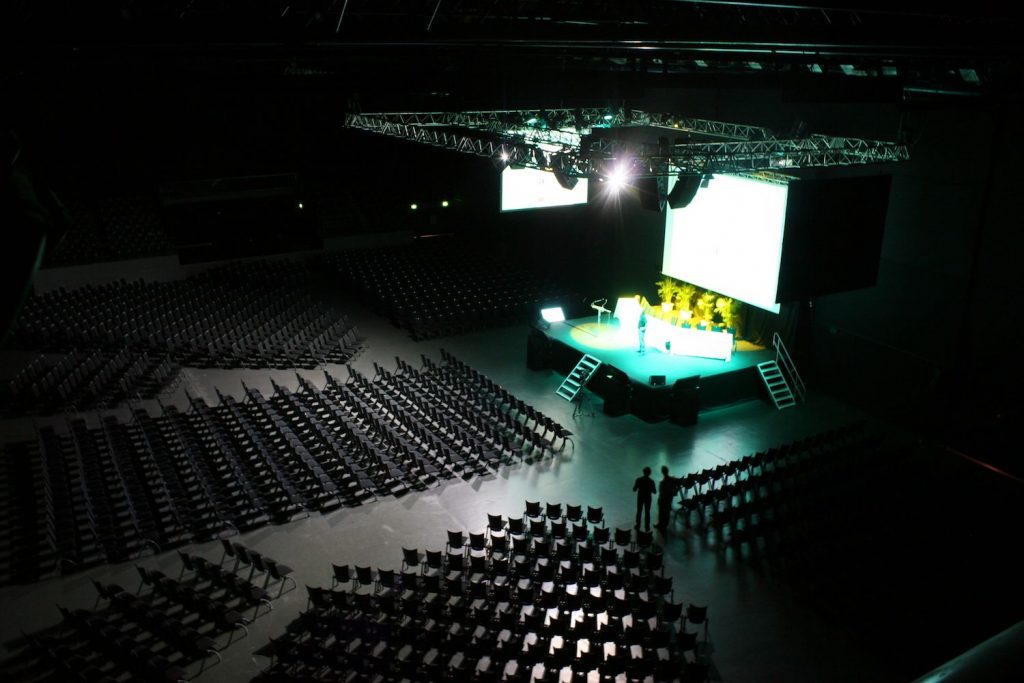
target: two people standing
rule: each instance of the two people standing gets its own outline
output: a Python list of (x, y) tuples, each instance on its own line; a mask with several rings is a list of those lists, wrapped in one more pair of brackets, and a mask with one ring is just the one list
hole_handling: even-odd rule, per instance
[(643, 468), (643, 474), (635, 480), (633, 489), (637, 494), (637, 504), (635, 528), (640, 529), (642, 516), (645, 530), (651, 530), (650, 512), (653, 495), (656, 491), (658, 495), (658, 516), (656, 528), (664, 534), (667, 530), (671, 514), (672, 501), (678, 489), (679, 479), (669, 475), (668, 466), (661, 466), (662, 479), (656, 484), (651, 477), (651, 470), (648, 466)]

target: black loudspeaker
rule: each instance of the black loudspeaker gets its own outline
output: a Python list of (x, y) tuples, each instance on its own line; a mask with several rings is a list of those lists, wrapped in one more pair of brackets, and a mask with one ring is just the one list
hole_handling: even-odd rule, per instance
[(702, 178), (701, 174), (681, 174), (672, 189), (667, 196), (668, 205), (673, 209), (679, 209), (684, 208), (689, 205), (694, 198), (700, 186)]
[(615, 372), (615, 377), (606, 383), (604, 387), (604, 401), (603, 410), (606, 415), (613, 416), (620, 416), (629, 412), (630, 408), (631, 395), (629, 379), (625, 376)]
[(651, 375), (649, 379), (649, 384), (652, 386), (664, 386), (666, 383), (666, 375)]
[(537, 330), (533, 330), (528, 338), (527, 349), (527, 356), (526, 363), (529, 370), (545, 370), (551, 368), (551, 359), (550, 342), (547, 337)]
[(691, 426), (697, 423), (699, 408), (699, 376), (677, 380), (674, 384), (669, 409), (669, 418), (672, 423), (685, 426)]

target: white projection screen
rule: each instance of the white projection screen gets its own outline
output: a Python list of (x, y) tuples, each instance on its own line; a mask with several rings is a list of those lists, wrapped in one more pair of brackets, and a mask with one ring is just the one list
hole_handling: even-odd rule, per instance
[(565, 189), (558, 182), (553, 173), (534, 169), (516, 169), (508, 167), (501, 174), (501, 204), (500, 208), (501, 212), (582, 204), (587, 203), (588, 191), (588, 180), (580, 178), (572, 190)]
[(716, 175), (700, 188), (689, 206), (681, 209), (667, 209), (662, 272), (672, 277), (775, 313), (781, 309), (776, 300), (788, 195), (787, 186), (735, 175)]

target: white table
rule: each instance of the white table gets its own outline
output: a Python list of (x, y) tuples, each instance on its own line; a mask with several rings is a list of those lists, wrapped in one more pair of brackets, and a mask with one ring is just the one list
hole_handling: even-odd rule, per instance
[(674, 355), (683, 355), (725, 360), (730, 361), (734, 344), (734, 334), (722, 331), (702, 330), (694, 328), (686, 328), (672, 325), (663, 320), (648, 316), (645, 340), (646, 349), (653, 351), (666, 352), (665, 343), (670, 342), (670, 353)]

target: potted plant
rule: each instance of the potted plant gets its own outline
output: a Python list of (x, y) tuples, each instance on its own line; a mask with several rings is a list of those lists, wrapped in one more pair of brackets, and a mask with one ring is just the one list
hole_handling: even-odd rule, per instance
[(657, 291), (661, 302), (661, 308), (663, 312), (667, 314), (672, 310), (674, 305), (673, 298), (678, 288), (677, 282), (672, 278), (666, 275), (656, 282)]

